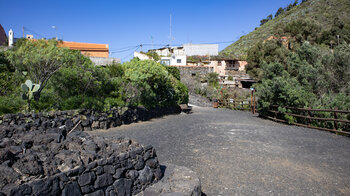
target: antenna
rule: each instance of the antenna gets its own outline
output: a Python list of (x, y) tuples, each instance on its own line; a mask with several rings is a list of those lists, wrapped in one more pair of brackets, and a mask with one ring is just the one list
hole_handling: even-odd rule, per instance
[(154, 45), (153, 36), (151, 34), (149, 35), (152, 42), (152, 49), (154, 49)]
[(170, 33), (169, 37), (170, 41), (169, 47), (171, 48), (172, 42), (172, 40), (176, 40), (175, 39), (172, 35), (172, 16), (170, 13)]

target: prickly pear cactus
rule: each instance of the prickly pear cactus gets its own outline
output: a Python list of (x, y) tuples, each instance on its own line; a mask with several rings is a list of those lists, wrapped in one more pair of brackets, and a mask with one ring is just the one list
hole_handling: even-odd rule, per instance
[(30, 110), (30, 103), (34, 96), (34, 93), (38, 92), (38, 91), (40, 88), (40, 84), (35, 84), (30, 80), (26, 80), (26, 82), (25, 83), (21, 85), (22, 91), (23, 89), (22, 99), (27, 100), (27, 109)]

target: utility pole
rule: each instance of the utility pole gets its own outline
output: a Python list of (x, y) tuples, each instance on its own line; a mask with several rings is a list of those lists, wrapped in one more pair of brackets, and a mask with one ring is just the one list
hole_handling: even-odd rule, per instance
[(171, 48), (172, 44), (172, 40), (176, 39), (172, 36), (172, 16), (170, 13), (170, 33), (169, 37), (170, 41), (169, 47)]
[(24, 26), (22, 26), (22, 38), (24, 38)]
[(172, 29), (171, 24), (172, 26), (171, 22), (172, 16), (170, 13), (170, 36), (169, 34), (170, 42), (170, 47), (171, 49), (172, 41), (172, 31), (171, 33)]

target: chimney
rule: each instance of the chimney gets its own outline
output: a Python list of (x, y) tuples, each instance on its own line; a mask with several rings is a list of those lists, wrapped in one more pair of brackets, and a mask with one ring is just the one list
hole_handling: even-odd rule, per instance
[(11, 48), (13, 46), (14, 36), (13, 30), (11, 29), (10, 28), (9, 35), (9, 39), (8, 44)]

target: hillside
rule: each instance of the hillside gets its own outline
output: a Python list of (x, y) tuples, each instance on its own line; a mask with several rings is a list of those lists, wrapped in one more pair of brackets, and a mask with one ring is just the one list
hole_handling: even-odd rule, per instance
[[(330, 28), (333, 23), (335, 18), (339, 18), (346, 22), (346, 24), (350, 24), (350, 0), (309, 0), (294, 7), (288, 11), (274, 18), (247, 35), (243, 36), (237, 41), (226, 48), (220, 52), (220, 55), (243, 59), (246, 59), (248, 49), (255, 45), (258, 42), (266, 39), (272, 35), (274, 35), (276, 30), (279, 26), (290, 22), (295, 20), (302, 19), (308, 19), (313, 20), (321, 26), (322, 30), (326, 30)], [(270, 13), (274, 15), (276, 13)]]

